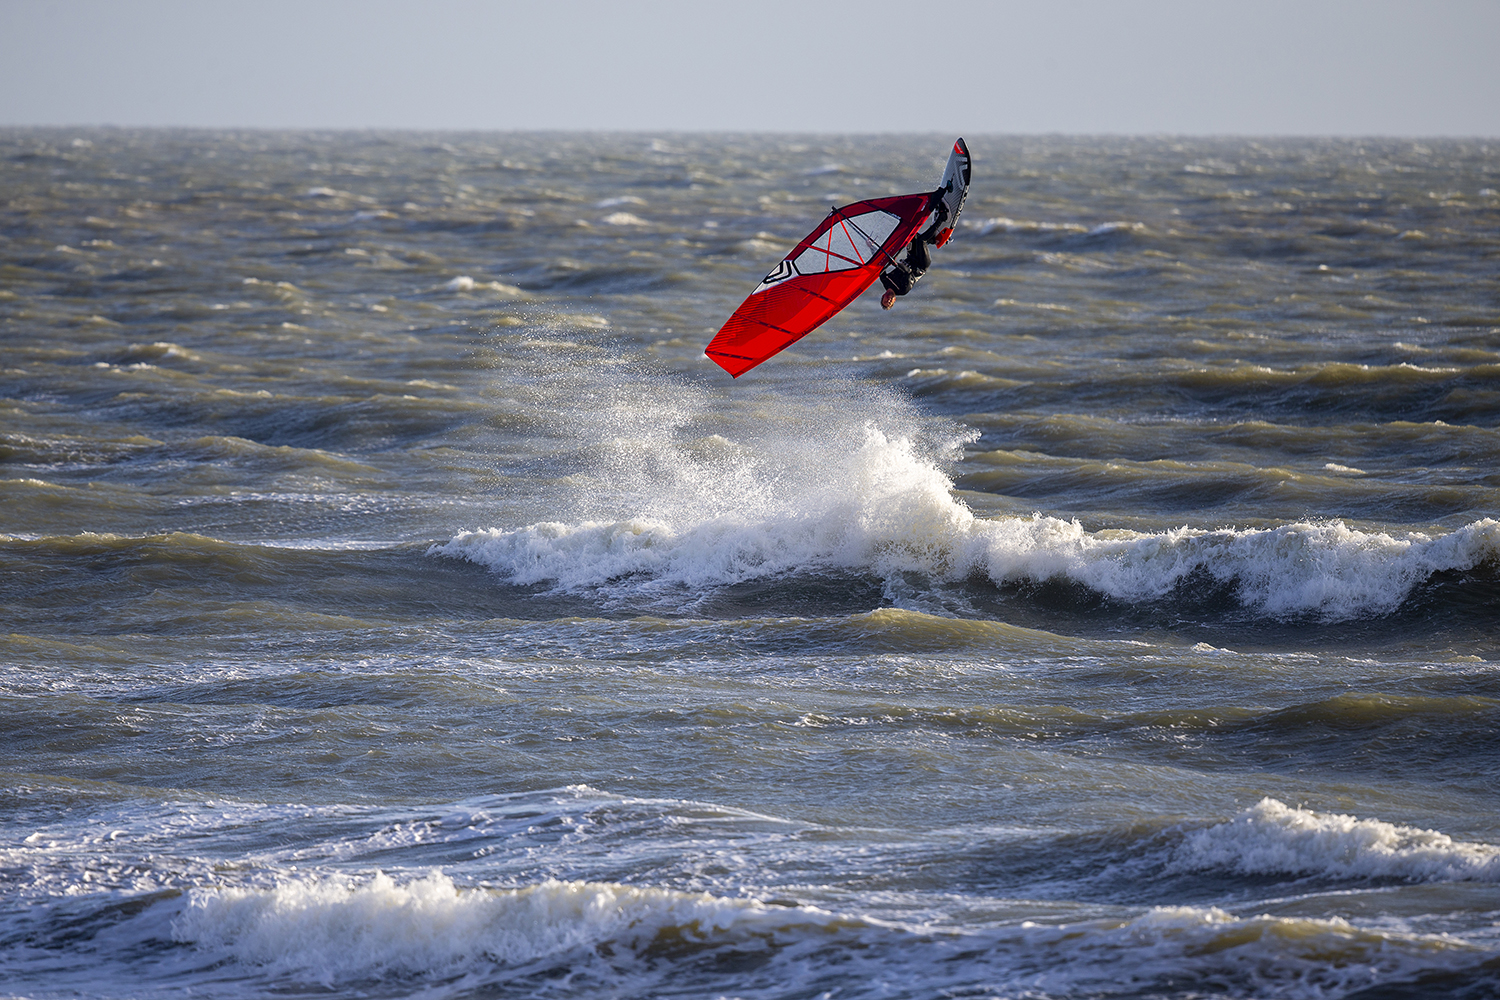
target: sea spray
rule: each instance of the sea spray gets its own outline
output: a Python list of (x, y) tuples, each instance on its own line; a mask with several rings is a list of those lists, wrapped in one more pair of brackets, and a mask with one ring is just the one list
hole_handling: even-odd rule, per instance
[(681, 443), (666, 435), (615, 441), (607, 452), (610, 483), (637, 503), (637, 516), (622, 520), (547, 521), (516, 528), (466, 531), (429, 551), (485, 564), (508, 582), (620, 597), (826, 571), (850, 571), (885, 578), (914, 571), (940, 582), (958, 582), (978, 573), (997, 584), (1068, 579), (1124, 602), (1158, 601), (1199, 575), (1232, 589), (1243, 605), (1271, 617), (1315, 616), (1331, 621), (1391, 613), (1417, 585), (1439, 571), (1464, 570), (1500, 560), (1500, 522), (1486, 518), (1444, 534), (1367, 532), (1336, 522), (1296, 523), (1263, 529), (1085, 530), (1078, 521), (1046, 516), (978, 518), (952, 493), (946, 463), (967, 436), (955, 433), (937, 450), (905, 428), (891, 433), (872, 420), (846, 423), (795, 439), (734, 441), (718, 435)]

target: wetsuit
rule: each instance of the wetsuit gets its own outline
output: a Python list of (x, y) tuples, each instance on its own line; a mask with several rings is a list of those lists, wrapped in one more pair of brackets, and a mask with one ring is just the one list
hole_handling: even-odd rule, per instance
[(887, 290), (898, 296), (907, 295), (931, 265), (931, 256), (929, 245), (935, 242), (936, 234), (947, 215), (946, 207), (940, 199), (945, 189), (939, 189), (934, 195), (938, 217), (925, 233), (917, 235), (912, 241), (903, 260), (899, 261), (880, 275), (881, 282)]
[(931, 256), (926, 239), (921, 234), (913, 240), (904, 259), (882, 273), (880, 279), (885, 288), (899, 296), (903, 296), (909, 293), (917, 282), (931, 265)]

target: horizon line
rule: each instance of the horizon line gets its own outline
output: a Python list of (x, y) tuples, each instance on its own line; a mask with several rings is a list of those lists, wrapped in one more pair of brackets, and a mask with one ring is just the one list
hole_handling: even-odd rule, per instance
[(924, 136), (957, 134), (983, 138), (1121, 138), (1283, 140), (1292, 139), (1332, 139), (1406, 141), (1500, 141), (1500, 134), (1464, 133), (1276, 132), (1066, 131), (975, 131), (934, 129), (914, 130), (822, 130), (761, 128), (531, 127), (326, 126), (212, 125), (93, 123), (0, 123), (0, 130), (59, 130), (305, 133), (488, 134), (651, 135), (766, 135), (831, 137)]

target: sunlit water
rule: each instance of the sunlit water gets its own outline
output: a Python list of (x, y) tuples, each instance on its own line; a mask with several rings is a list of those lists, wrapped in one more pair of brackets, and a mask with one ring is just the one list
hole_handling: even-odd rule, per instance
[(953, 137), (232, 133), (0, 130), (0, 991), (23, 997), (746, 997), (1495, 997), (1500, 983), (1500, 147), (1477, 142), (1072, 140), (970, 136), (975, 180), (960, 230), (917, 291), (883, 314), (873, 293), (782, 355), (733, 382), (701, 354), (717, 325), (832, 204), (931, 187)]

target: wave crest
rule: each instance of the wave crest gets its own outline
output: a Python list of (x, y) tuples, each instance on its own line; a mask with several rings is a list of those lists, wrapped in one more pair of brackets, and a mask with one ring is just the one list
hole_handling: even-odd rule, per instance
[(1077, 521), (1045, 516), (978, 518), (950, 494), (951, 481), (906, 438), (890, 438), (871, 426), (859, 448), (828, 465), (823, 478), (790, 479), (779, 494), (767, 482), (735, 483), (733, 477), (751, 478), (742, 461), (728, 463), (722, 481), (713, 487), (700, 515), (679, 496), (662, 502), (663, 514), (614, 520), (548, 521), (517, 528), (465, 531), (428, 552), (481, 563), (515, 585), (552, 584), (563, 591), (602, 591), (607, 596), (644, 596), (655, 590), (720, 586), (800, 572), (853, 571), (889, 578), (909, 571), (950, 583), (981, 575), (996, 584), (1069, 580), (1126, 603), (1161, 600), (1197, 576), (1232, 587), (1242, 604), (1273, 617), (1315, 614), (1330, 620), (1391, 613), (1423, 581), (1440, 572), (1470, 569), (1500, 560), (1500, 522), (1485, 518), (1443, 535), (1362, 531), (1340, 522), (1300, 522), (1263, 529), (1177, 529), (1164, 532), (1088, 531)]
[(1189, 871), (1224, 869), (1245, 874), (1311, 874), (1340, 878), (1392, 878), (1415, 882), (1458, 881), (1500, 882), (1500, 846), (1456, 841), (1444, 833), (1340, 814), (1326, 814), (1289, 806), (1269, 796), (1227, 822), (1188, 833), (1176, 852), (1168, 870)]
[(273, 888), (194, 889), (172, 927), (175, 940), (276, 972), (307, 975), (327, 985), (377, 975), (455, 975), (483, 966), (515, 967), (580, 950), (609, 954), (616, 949), (635, 953), (721, 943), (803, 925), (828, 926), (837, 921), (831, 914), (809, 907), (787, 908), (696, 893), (604, 883), (548, 881), (514, 890), (459, 889), (449, 877), (436, 872), (401, 884), (382, 872), (361, 883), (330, 879), (283, 883)]

